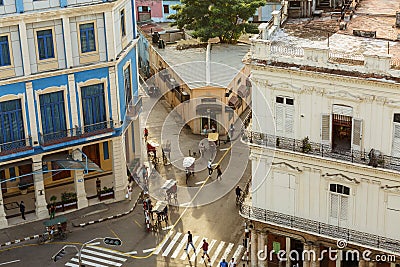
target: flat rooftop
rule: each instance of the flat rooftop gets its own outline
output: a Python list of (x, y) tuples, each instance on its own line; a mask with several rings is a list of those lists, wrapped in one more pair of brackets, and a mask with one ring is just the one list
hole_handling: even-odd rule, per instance
[[(324, 47), (329, 46), (330, 50), (345, 53), (356, 55), (360, 55), (366, 52), (374, 54), (378, 53), (391, 54), (395, 57), (400, 57), (400, 42), (396, 40), (400, 34), (400, 28), (395, 28), (396, 16), (396, 11), (400, 11), (400, 0), (361, 0), (356, 9), (352, 18), (347, 24), (346, 30), (339, 30), (339, 22), (340, 14), (334, 13), (323, 13), (321, 17), (310, 19), (288, 19), (284, 27), (277, 32), (271, 40), (275, 42), (282, 42), (282, 45)], [(361, 37), (353, 35), (353, 30), (370, 31), (376, 31), (376, 38)]]

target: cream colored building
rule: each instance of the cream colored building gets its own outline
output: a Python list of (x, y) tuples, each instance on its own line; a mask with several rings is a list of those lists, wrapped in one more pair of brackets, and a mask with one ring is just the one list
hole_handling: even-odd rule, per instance
[[(328, 39), (313, 27), (312, 22), (304, 28), (305, 22), (286, 21), (284, 29), (280, 29), (280, 13), (276, 11), (274, 21), (268, 25), (260, 25), (260, 35), (252, 40), (251, 58), (252, 102), (252, 125), (244, 139), (251, 146), (252, 173), (251, 192), (241, 211), (242, 216), (251, 222), (251, 266), (292, 266), (296, 264), (303, 266), (396, 266), (394, 258), (378, 261), (376, 255), (400, 255), (400, 91), (399, 44), (390, 39), (380, 40), (352, 36), (345, 31), (333, 33)], [(257, 252), (267, 247), (269, 251), (279, 249), (289, 252), (311, 250), (318, 255), (327, 248), (338, 249), (339, 239), (344, 239), (348, 244), (337, 253), (343, 258), (317, 260), (307, 259), (279, 261), (275, 255), (271, 261), (265, 261), (257, 257)], [(354, 260), (347, 256), (353, 248), (362, 253), (369, 249), (371, 261), (361, 257)], [(314, 23), (326, 23), (328, 18)], [(393, 53), (388, 55), (388, 46)], [(350, 21), (348, 27), (353, 27)]]

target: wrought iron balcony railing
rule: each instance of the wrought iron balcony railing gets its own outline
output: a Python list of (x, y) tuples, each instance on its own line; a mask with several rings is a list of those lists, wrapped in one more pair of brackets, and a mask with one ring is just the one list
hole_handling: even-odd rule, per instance
[(337, 226), (299, 217), (294, 216), (268, 210), (243, 204), (240, 205), (240, 212), (241, 216), (251, 220), (254, 220), (266, 223), (272, 223), (284, 227), (296, 230), (314, 233), (318, 235), (325, 236), (335, 239), (344, 239), (348, 241), (375, 248), (387, 250), (396, 253), (400, 253), (400, 240), (393, 239), (381, 236)]
[(69, 129), (52, 133), (47, 133), (45, 134), (39, 133), (39, 141), (41, 146), (48, 146), (66, 142), (100, 134), (113, 131), (113, 121), (111, 120), (90, 125), (86, 125), (82, 127), (78, 127), (71, 129)]
[(8, 142), (0, 144), (0, 156), (12, 154), (28, 150), (32, 149), (32, 139), (33, 138), (29, 137), (28, 138), (15, 141)]
[(289, 138), (257, 132), (245, 130), (241, 140), (249, 143), (267, 147), (280, 149), (297, 152), (300, 152), (312, 155), (354, 163), (355, 163), (388, 169), (398, 171), (400, 171), (400, 158), (381, 154), (376, 151), (371, 153), (371, 151), (361, 151), (352, 149), (344, 150), (332, 149), (330, 145), (326, 145), (309, 141), (305, 144), (304, 140)]

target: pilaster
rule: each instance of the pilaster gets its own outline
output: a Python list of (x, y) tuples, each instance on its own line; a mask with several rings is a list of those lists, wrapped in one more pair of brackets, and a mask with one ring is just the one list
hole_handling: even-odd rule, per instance
[(258, 249), (258, 235), (254, 229), (252, 229), (251, 232), (251, 259), (250, 266), (253, 267), (258, 267), (258, 255), (257, 257)]
[(359, 262), (359, 267), (368, 267), (367, 264), (367, 263), (364, 259), (360, 259)]
[[(83, 170), (75, 170), (74, 172), (73, 170), (74, 183), (75, 187), (75, 191), (77, 195), (77, 199), (78, 209), (84, 208), (88, 206), (88, 200), (86, 196), (87, 196), (85, 189), (84, 177)], [(80, 160), (82, 160), (82, 155), (81, 155), (77, 158)]]
[(77, 128), (79, 126), (78, 115), (78, 105), (76, 93), (76, 87), (75, 83), (74, 74), (69, 74), (68, 77), (68, 90), (70, 101), (70, 108), (71, 114), (72, 126), (73, 128)]
[[(311, 267), (311, 261), (312, 255), (309, 253), (307, 254), (311, 256), (310, 257), (306, 256), (304, 257), (303, 262), (303, 267)], [(311, 248), (311, 246), (309, 244), (305, 243), (303, 245), (303, 250), (308, 252), (310, 252)]]
[(320, 260), (319, 262), (320, 249), (319, 245), (314, 245), (310, 247), (312, 248), (312, 249), (315, 253), (316, 257), (312, 259), (311, 263), (311, 267), (320, 267)]
[(291, 245), (291, 241), (290, 237), (286, 237), (285, 239), (286, 243), (286, 267), (291, 267), (291, 261), (289, 255), (290, 257)]
[(258, 266), (261, 267), (266, 267), (268, 266), (268, 262), (269, 254), (268, 249), (266, 248), (268, 243), (267, 240), (267, 234), (263, 232), (259, 233), (258, 236), (259, 250), (264, 250), (265, 256), (264, 254), (265, 260), (258, 259)]
[(35, 115), (36, 110), (34, 102), (34, 98), (35, 100), (32, 84), (32, 82), (27, 82), (25, 83), (26, 89), (26, 100), (28, 105), (29, 119), (29, 124), (31, 132), (32, 142), (33, 146), (37, 146), (38, 144), (38, 131), (37, 127), (36, 114)]
[(369, 261), (368, 263), (368, 267), (376, 267), (377, 266), (377, 262), (375, 261)]
[(2, 229), (8, 227), (8, 222), (6, 218), (6, 215), (4, 207), (4, 203), (2, 194), (2, 190), (0, 190), (0, 229)]
[(24, 75), (26, 76), (31, 75), (31, 70), (29, 53), (28, 38), (27, 39), (26, 25), (24, 21), (22, 20), (20, 21), (19, 22), (19, 31), (21, 46), (21, 50), (22, 54), (23, 62)]
[(106, 11), (104, 16), (106, 32), (107, 48), (106, 46), (108, 57), (108, 61), (111, 61), (115, 59), (116, 55), (115, 39), (114, 34), (114, 24), (113, 13), (110, 11)]
[(43, 156), (40, 155), (33, 157), (32, 169), (34, 174), (33, 175), (35, 194), (35, 200), (36, 215), (39, 219), (43, 219), (48, 217), (47, 203), (46, 201), (44, 183), (42, 169), (42, 157)]
[(122, 137), (118, 137), (112, 140), (112, 150), (113, 168), (114, 182), (115, 198), (117, 201), (125, 199), (126, 188), (128, 183), (127, 174), (127, 170), (125, 158), (123, 154), (123, 148)]
[(65, 16), (62, 16), (63, 29), (64, 37), (65, 50), (66, 60), (66, 67), (68, 68), (73, 67), (73, 60), (72, 51), (71, 36), (70, 21), (69, 17)]
[(111, 104), (112, 114), (112, 119), (114, 123), (114, 125), (120, 125), (119, 122), (123, 118), (120, 118), (119, 113), (120, 108), (119, 101), (119, 95), (117, 90), (116, 79), (115, 67), (110, 67), (109, 70), (110, 91)]

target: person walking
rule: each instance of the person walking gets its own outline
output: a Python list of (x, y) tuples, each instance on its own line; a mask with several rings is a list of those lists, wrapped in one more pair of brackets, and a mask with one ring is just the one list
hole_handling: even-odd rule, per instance
[(202, 258), (204, 258), (205, 254), (208, 258), (208, 261), (210, 261), (210, 257), (208, 253), (208, 246), (209, 246), (208, 242), (204, 239), (203, 240), (203, 246), (202, 244), (203, 253)]
[(208, 162), (207, 166), (209, 175), (210, 178), (211, 176), (211, 175), (213, 172), (212, 164), (212, 160), (210, 159)]
[(193, 249), (195, 254), (196, 254), (196, 250), (193, 243), (193, 237), (190, 231), (188, 231), (188, 242), (185, 249), (184, 249), (188, 255), (188, 249), (189, 245), (191, 245)]
[(55, 218), (55, 214), (56, 210), (55, 204), (51, 204), (50, 207), (50, 219), (54, 219)]
[(222, 259), (222, 261), (221, 261), (219, 266), (222, 267), (228, 267), (228, 263), (224, 260), (226, 259)]
[(148, 130), (146, 127), (144, 130), (144, 134), (145, 142), (147, 142), (148, 134)]
[(238, 185), (235, 190), (236, 196), (236, 200), (237, 204), (239, 200), (240, 199), (242, 190), (241, 189)]
[(216, 169), (217, 171), (217, 175), (216, 179), (219, 180), (221, 180), (222, 172), (220, 166), (221, 165), (217, 165)]
[(228, 267), (236, 267), (237, 265), (233, 257), (232, 260), (229, 262)]
[(127, 188), (127, 192), (128, 200), (130, 201), (132, 197), (132, 189), (131, 185), (128, 184)]
[(147, 168), (143, 163), (142, 170), (142, 175), (143, 181), (147, 180), (148, 176)]
[(25, 206), (24, 201), (21, 201), (19, 205), (20, 210), (21, 214), (23, 220), (26, 220), (25, 215)]

